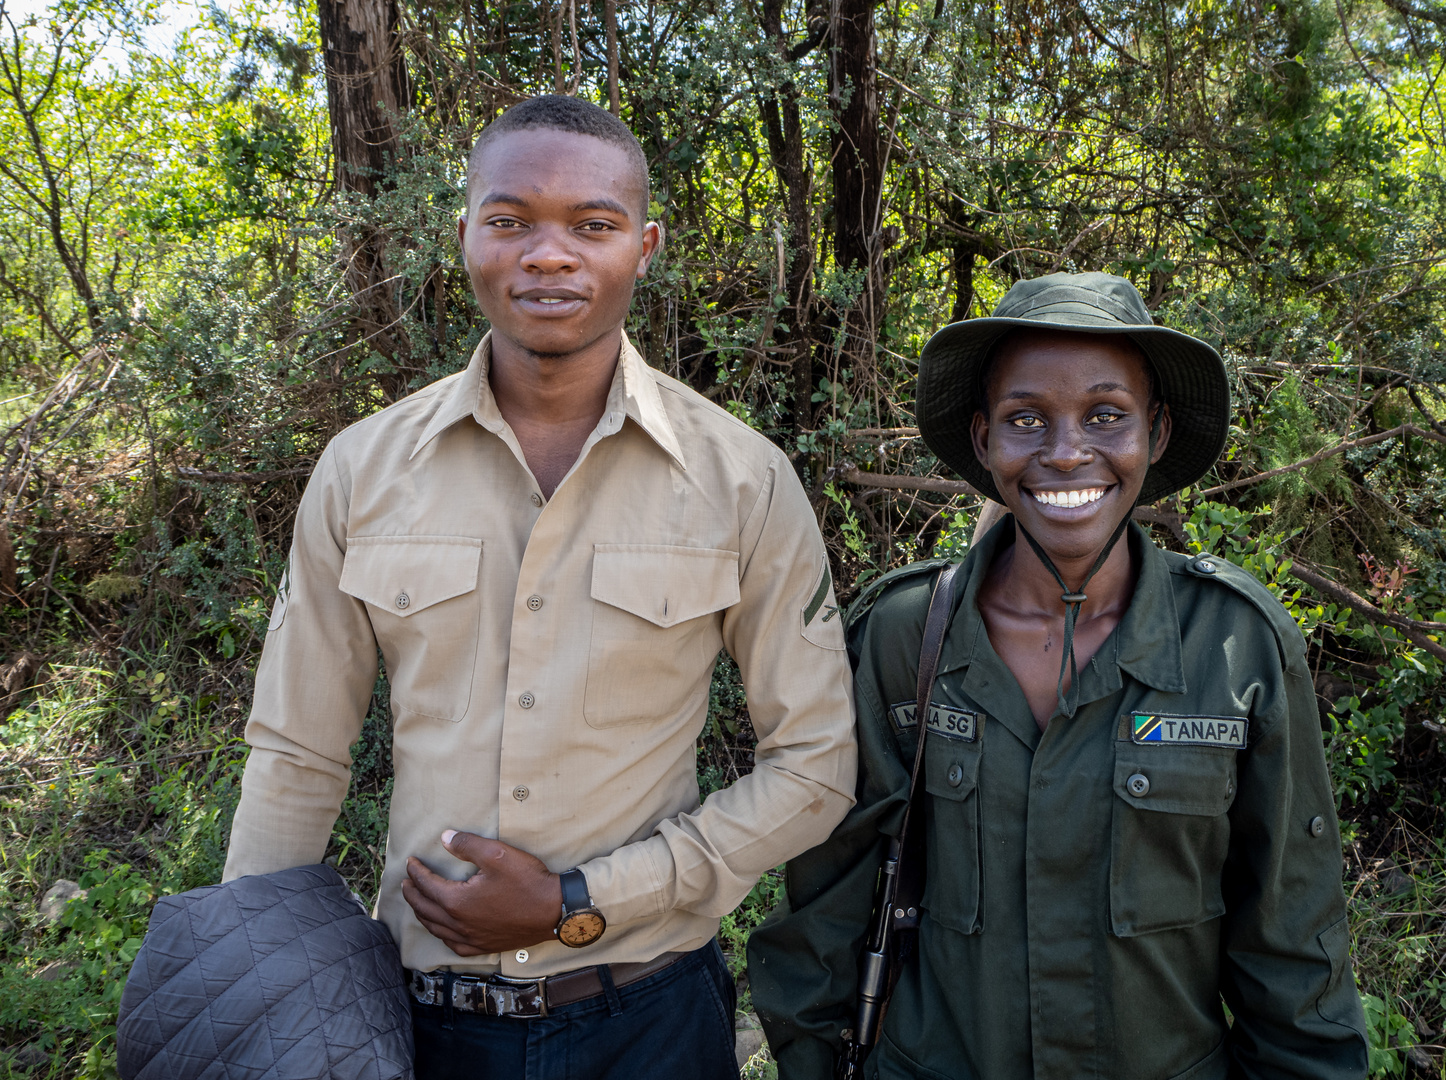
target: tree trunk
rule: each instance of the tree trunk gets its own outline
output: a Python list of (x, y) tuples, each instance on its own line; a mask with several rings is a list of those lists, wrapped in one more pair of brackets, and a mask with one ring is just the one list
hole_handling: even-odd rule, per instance
[(874, 0), (837, 0), (830, 13), (831, 52), (829, 98), (837, 123), (833, 136), (833, 167), (836, 265), (842, 270), (863, 271), (862, 288), (853, 306), (845, 313), (845, 361), (860, 384), (870, 376), (873, 366), (875, 335), (882, 319), (883, 281), (879, 224), (884, 166), (884, 147), (880, 125), (875, 63)]
[[(397, 0), (318, 0), (319, 27), (324, 57), (337, 190), (373, 198), (384, 188), (386, 170), (401, 151), (397, 119), (410, 105), (411, 89), (400, 44)], [(410, 372), (408, 339), (400, 325), (399, 289), (387, 265), (385, 231), (370, 225), (356, 224), (343, 228), (341, 238), (346, 282), (354, 301), (353, 343), (385, 356), (393, 370), (376, 376), (386, 397), (392, 401), (406, 393)]]
[(974, 286), (973, 277), (977, 251), (977, 246), (972, 240), (954, 244), (951, 250), (955, 288), (955, 298), (950, 317), (951, 323), (968, 319), (974, 296)]
[[(786, 306), (779, 314), (788, 327), (782, 343), (793, 352), (792, 425), (795, 436), (810, 427), (812, 419), (811, 398), (815, 381), (813, 376), (812, 279), (814, 245), (809, 204), (809, 175), (805, 159), (803, 130), (797, 86), (790, 80), (762, 98), (760, 107), (772, 162), (785, 196), (789, 248), (785, 280)], [(761, 27), (785, 64), (794, 62), (782, 23), (783, 0), (766, 0), (762, 8)]]
[(618, 51), (617, 0), (605, 0), (604, 12), (607, 58), (607, 78), (609, 110), (614, 116), (620, 116), (619, 62)]

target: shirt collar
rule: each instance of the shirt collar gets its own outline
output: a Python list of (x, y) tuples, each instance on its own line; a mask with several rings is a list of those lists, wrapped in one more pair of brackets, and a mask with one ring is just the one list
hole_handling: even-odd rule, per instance
[[(680, 444), (662, 403), (658, 383), (659, 374), (649, 367), (624, 333), (618, 363), (600, 424), (602, 434), (612, 434), (619, 430), (624, 416), (631, 419), (686, 472), (686, 464)], [(487, 375), (490, 361), (490, 330), (478, 345), (461, 377), (446, 393), (415, 445), (410, 456), (414, 457), (439, 434), (470, 415), (486, 430), (499, 434), (506, 426), (492, 393)]]
[(1164, 552), (1154, 544), (1139, 525), (1132, 522), (1126, 538), (1140, 557), (1140, 572), (1134, 595), (1116, 633), (1118, 666), (1139, 681), (1166, 693), (1185, 693), (1187, 688), (1183, 664), (1179, 619), (1168, 561)]
[[(1140, 571), (1134, 594), (1112, 637), (1096, 656), (1098, 669), (1113, 651), (1116, 665), (1137, 680), (1165, 693), (1184, 693), (1186, 689), (1178, 616), (1167, 558), (1138, 525), (1132, 521), (1124, 537), (1140, 557)], [(967, 560), (955, 620), (941, 656), (940, 673), (968, 666), (979, 654), (977, 647), (987, 637), (976, 601), (986, 573), (1003, 547), (1014, 542), (1013, 517), (1009, 515), (974, 546)], [(1119, 681), (1106, 673), (1106, 683), (1117, 689)]]

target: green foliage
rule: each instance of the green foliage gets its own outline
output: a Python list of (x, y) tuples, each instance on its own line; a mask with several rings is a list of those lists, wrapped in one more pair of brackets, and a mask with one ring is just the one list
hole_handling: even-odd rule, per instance
[[(785, 899), (785, 887), (782, 866), (766, 873), (737, 908), (723, 918), (719, 936), (730, 970), (736, 979), (742, 980), (746, 974), (746, 945), (749, 934)], [(751, 995), (744, 984), (738, 1007), (740, 1012), (748, 1012), (752, 1010)]]
[[(1217, 554), (1253, 573), (1286, 608), (1318, 649), (1330, 642), (1346, 643), (1378, 656), (1369, 690), (1336, 701), (1326, 729), (1326, 750), (1338, 803), (1359, 804), (1394, 782), (1395, 749), (1405, 734), (1408, 713), (1422, 706), (1431, 709), (1441, 706), (1442, 662), (1392, 630), (1362, 620), (1348, 608), (1315, 603), (1288, 583), (1291, 561), (1285, 549), (1294, 532), (1265, 532), (1274, 515), (1269, 504), (1253, 511), (1208, 502), (1196, 500), (1182, 526), (1189, 551)], [(1374, 594), (1384, 609), (1416, 610), (1414, 600), (1404, 593), (1404, 573), (1400, 569), (1379, 575)]]
[[(947, 479), (917, 434), (913, 392), (921, 346), (942, 322), (988, 311), (1015, 279), (1059, 269), (1120, 271), (1141, 287), (1157, 319), (1218, 344), (1233, 382), (1233, 428), (1217, 470), (1179, 500), (1177, 548), (1212, 552), (1256, 574), (1306, 634), (1335, 790), (1358, 849), (1394, 813), (1441, 828), (1440, 729), (1446, 710), (1439, 627), (1446, 619), (1446, 292), (1446, 203), (1437, 79), (1446, 31), (1396, 4), (1151, 4), (874, 6), (877, 132), (845, 131), (841, 106), (867, 87), (833, 84), (833, 48), (815, 6), (617, 5), (621, 114), (643, 141), (668, 246), (636, 294), (627, 329), (649, 360), (783, 446), (819, 513), (840, 595), (919, 555), (963, 557), (978, 503), (911, 482)], [(578, 7), (579, 51), (553, 53), (551, 16), (512, 8), (401, 4), (412, 101), (372, 198), (337, 189), (318, 26), (312, 8), (253, 0), (165, 25), (166, 45), (145, 37), (161, 8), (78, 0), (0, 30), (0, 601), (0, 808), (10, 832), (0, 851), (0, 902), (19, 914), (0, 940), (0, 1041), (16, 1047), (53, 1006), (43, 1045), (54, 1075), (106, 1075), (112, 988), (92, 977), (124, 949), (142, 893), (93, 892), (96, 922), (41, 930), (28, 913), (51, 880), (107, 872), (155, 896), (217, 878), (237, 789), (250, 682), (306, 476), (329, 438), (352, 422), (465, 363), (485, 329), (457, 263), (454, 220), (464, 201), (463, 157), (477, 129), (509, 101), (574, 80), (581, 96), (607, 100), (603, 5)], [(391, 793), (390, 718), (383, 676), (354, 749), (353, 781), (328, 854), (361, 892), (374, 892)], [(751, 769), (752, 729), (736, 665), (721, 657), (698, 757), (701, 798)], [(841, 259), (840, 230), (856, 209), (833, 188), (837, 155), (874, 136), (881, 156), (870, 266)], [(1384, 1005), (1379, 1053), (1392, 1054), (1393, 1015), (1443, 1018), (1437, 961), (1372, 960), (1364, 979)], [(1422, 941), (1356, 905), (1365, 953)], [(725, 928), (733, 955), (777, 889), (769, 878)], [(1387, 620), (1302, 585), (1296, 565), (1353, 590)], [(377, 251), (380, 282), (361, 293), (351, 276), (360, 251)], [(850, 467), (910, 481), (895, 489), (847, 484)], [(385, 292), (395, 317), (368, 324), (361, 297)], [(54, 982), (29, 978), (48, 957), (79, 965)], [(1406, 423), (1418, 433), (1369, 441)]]
[(1369, 1055), (1368, 1070), (1371, 1077), (1403, 1076), (1406, 1072), (1406, 1059), (1400, 1048), (1403, 1043), (1414, 1042), (1415, 1032), (1411, 1022), (1380, 998), (1370, 994), (1362, 994), (1362, 1000), (1365, 1010), (1369, 1041)]

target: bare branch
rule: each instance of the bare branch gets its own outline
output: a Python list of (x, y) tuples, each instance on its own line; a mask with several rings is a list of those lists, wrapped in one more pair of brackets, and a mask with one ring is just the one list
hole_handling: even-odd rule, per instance
[(1434, 10), (1421, 7), (1402, 0), (1383, 0), (1386, 6), (1405, 17), (1422, 19), (1432, 23), (1441, 29), (1446, 30), (1446, 9), (1438, 9)]
[(924, 491), (953, 495), (968, 495), (983, 498), (983, 494), (967, 482), (946, 480), (941, 478), (868, 473), (849, 464), (829, 470), (830, 478), (864, 487)]
[(1384, 432), (1338, 443), (1326, 448), (1307, 458), (1297, 462), (1201, 490), (1197, 494), (1202, 497), (1209, 497), (1307, 468), (1331, 456), (1349, 450), (1412, 434), (1435, 441), (1446, 443), (1446, 435), (1408, 423)]
[(1419, 621), (1386, 612), (1345, 586), (1325, 576), (1321, 569), (1294, 557), (1287, 572), (1321, 594), (1350, 608), (1374, 623), (1395, 629), (1413, 643), (1440, 659), (1446, 660), (1446, 646), (1430, 638), (1428, 634), (1446, 632), (1446, 624)]
[(177, 474), (185, 480), (213, 482), (253, 484), (266, 482), (287, 477), (308, 475), (313, 471), (314, 465), (259, 472), (210, 472), (188, 467), (177, 467)]

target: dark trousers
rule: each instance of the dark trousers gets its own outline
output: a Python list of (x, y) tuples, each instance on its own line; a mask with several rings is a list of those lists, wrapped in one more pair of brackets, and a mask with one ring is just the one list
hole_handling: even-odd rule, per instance
[(651, 976), (617, 989), (614, 1001), (607, 995), (557, 1008), (542, 1018), (520, 1019), (453, 1012), (449, 1028), (443, 1007), (413, 1003), (417, 1080), (738, 1080), (734, 1049), (735, 986), (716, 941)]

